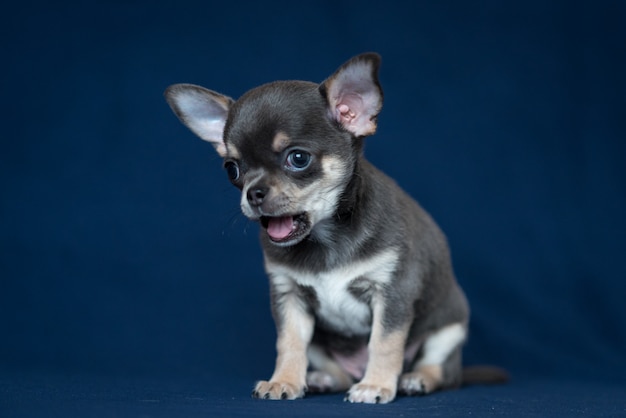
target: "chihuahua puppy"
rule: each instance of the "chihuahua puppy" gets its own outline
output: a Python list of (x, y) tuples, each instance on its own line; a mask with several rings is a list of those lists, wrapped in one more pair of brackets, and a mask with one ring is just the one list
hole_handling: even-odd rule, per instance
[(414, 395), (457, 386), (462, 383), (461, 348), (467, 336), (469, 311), (466, 298), (455, 280), (446, 238), (430, 216), (392, 180), (368, 162), (363, 156), (364, 138), (375, 133), (383, 96), (378, 77), (380, 57), (373, 52), (353, 57), (321, 84), (302, 81), (275, 81), (250, 90), (237, 100), (192, 84), (175, 84), (165, 91), (167, 101), (179, 119), (199, 137), (211, 143), (222, 158), (228, 178), (241, 192), (241, 209), (246, 217), (261, 224), (260, 238), (271, 291), (271, 307), (278, 334), (275, 371), (268, 381), (258, 381), (252, 396), (265, 399), (293, 399), (303, 397), (306, 391), (326, 392), (347, 391), (346, 401), (362, 403), (388, 403), (399, 393)]

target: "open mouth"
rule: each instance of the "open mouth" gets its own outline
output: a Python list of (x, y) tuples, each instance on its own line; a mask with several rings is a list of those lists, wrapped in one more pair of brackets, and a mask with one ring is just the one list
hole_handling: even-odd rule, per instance
[(310, 227), (310, 223), (305, 212), (301, 214), (277, 216), (278, 217), (262, 216), (260, 219), (260, 223), (265, 229), (271, 241), (278, 244), (294, 244), (302, 239), (309, 233)]

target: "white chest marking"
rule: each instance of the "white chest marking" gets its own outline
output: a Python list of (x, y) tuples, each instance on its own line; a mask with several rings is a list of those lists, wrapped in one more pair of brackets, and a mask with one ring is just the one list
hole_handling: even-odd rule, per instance
[(315, 312), (318, 318), (338, 332), (348, 335), (367, 335), (371, 329), (371, 307), (355, 298), (347, 289), (353, 280), (359, 278), (365, 278), (376, 288), (386, 284), (392, 279), (398, 260), (398, 252), (393, 249), (388, 249), (364, 260), (359, 260), (332, 270), (314, 274), (298, 271), (286, 266), (275, 264), (266, 260), (266, 269), (271, 278), (273, 285), (282, 293), (288, 293), (294, 291), (298, 285), (312, 288), (315, 292), (318, 304)]

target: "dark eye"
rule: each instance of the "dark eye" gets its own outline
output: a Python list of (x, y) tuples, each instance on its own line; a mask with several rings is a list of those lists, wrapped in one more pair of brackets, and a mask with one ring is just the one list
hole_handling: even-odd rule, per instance
[(311, 161), (311, 156), (308, 152), (300, 150), (293, 150), (288, 154), (286, 162), (286, 167), (293, 171), (300, 171), (306, 169), (310, 165)]
[(228, 176), (231, 181), (235, 181), (239, 179), (240, 175), (240, 172), (239, 167), (236, 162), (231, 161), (227, 161), (224, 165), (225, 168)]

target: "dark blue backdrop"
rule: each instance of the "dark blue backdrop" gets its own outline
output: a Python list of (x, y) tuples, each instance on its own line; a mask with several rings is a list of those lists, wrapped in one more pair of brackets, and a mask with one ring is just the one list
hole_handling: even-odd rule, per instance
[[(161, 96), (169, 83), (193, 82), (235, 97), (258, 84), (277, 79), (323, 80), (352, 55), (371, 50), (382, 54), (381, 80), (386, 97), (377, 135), (367, 139), (366, 155), (427, 208), (449, 236), (456, 272), (473, 308), (471, 336), (464, 352), (468, 363), (493, 363), (507, 367), (518, 380), (549, 378), (613, 382), (623, 389), (626, 370), (626, 221), (626, 60), (626, 5), (620, 1), (430, 2), (202, 2), (180, 1), (168, 5), (146, 1), (112, 2), (24, 2), (6, 7), (0, 18), (0, 79), (2, 128), (0, 158), (0, 370), (11, 376), (32, 373), (150, 378), (156, 376), (200, 376), (208, 382), (228, 378), (240, 378), (246, 391), (255, 379), (268, 377), (273, 367), (274, 335), (256, 227), (239, 214), (237, 192), (229, 183), (211, 146), (196, 138), (177, 121)], [(225, 387), (225, 396), (242, 396), (239, 386)], [(19, 395), (6, 391), (16, 380), (4, 380), (7, 399)]]

